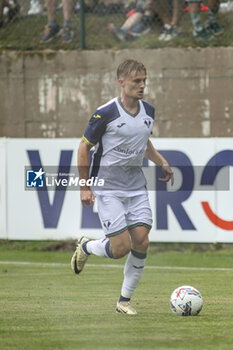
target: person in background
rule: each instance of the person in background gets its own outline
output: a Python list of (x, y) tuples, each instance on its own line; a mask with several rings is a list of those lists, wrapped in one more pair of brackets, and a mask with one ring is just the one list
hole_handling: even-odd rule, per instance
[(157, 3), (157, 11), (159, 16), (163, 23), (163, 29), (161, 35), (159, 36), (159, 40), (162, 41), (169, 41), (176, 37), (179, 34), (180, 30), (179, 26), (184, 12), (184, 7), (185, 1), (183, 0), (160, 0), (158, 5)]
[(129, 38), (136, 37), (140, 36), (149, 32), (155, 15), (162, 21), (163, 25), (163, 29), (161, 35), (159, 36), (159, 40), (167, 41), (171, 40), (177, 36), (179, 32), (179, 25), (183, 14), (184, 4), (184, 0), (147, 0), (145, 3), (137, 2), (136, 10), (124, 23), (121, 27), (117, 27), (112, 23), (108, 25), (108, 29), (120, 40), (123, 41)]
[[(20, 6), (17, 1), (18, 0), (14, 0), (11, 4), (8, 0), (0, 0), (0, 28), (3, 27), (4, 24), (6, 24), (10, 23), (14, 21), (18, 15), (20, 11)], [(6, 8), (8, 9), (5, 20), (3, 19), (4, 9)]]
[(203, 26), (202, 19), (201, 11), (200, 10), (200, 6), (201, 0), (186, 0), (189, 4), (189, 11), (191, 19), (193, 26), (193, 35), (195, 39), (204, 41), (208, 41), (212, 40), (215, 36), (221, 35), (223, 32), (223, 28), (218, 24), (217, 19), (216, 17), (219, 9), (220, 1), (221, 0), (208, 0), (207, 4), (208, 4), (207, 20), (205, 26)]
[(74, 7), (74, 0), (62, 0), (63, 7), (63, 12), (64, 20), (62, 29), (60, 32), (60, 28), (56, 21), (57, 0), (46, 0), (46, 5), (48, 16), (48, 23), (45, 27), (45, 31), (40, 41), (41, 44), (46, 43), (47, 43), (53, 39), (57, 36), (61, 34), (61, 42), (62, 44), (66, 44), (70, 42), (72, 40), (73, 34), (70, 21), (71, 21), (71, 17)]
[(132, 39), (133, 37), (137, 37), (146, 34), (150, 31), (150, 25), (152, 21), (153, 13), (153, 9), (150, 8), (146, 9), (146, 4), (144, 1), (138, 0), (135, 4), (135, 9), (133, 9), (132, 14), (128, 16), (128, 17), (121, 27), (117, 27), (112, 23), (108, 24), (108, 29), (117, 39), (121, 41), (125, 41), (127, 39)]

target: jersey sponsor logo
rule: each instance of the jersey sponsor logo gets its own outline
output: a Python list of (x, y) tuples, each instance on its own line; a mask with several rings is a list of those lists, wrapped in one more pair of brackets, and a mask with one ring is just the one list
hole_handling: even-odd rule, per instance
[(115, 148), (114, 146), (114, 150), (121, 153), (128, 155), (134, 155), (143, 154), (144, 151), (142, 149), (140, 150), (133, 150), (121, 148), (120, 146), (116, 146)]
[(98, 114), (92, 116), (94, 117), (92, 118), (99, 119), (102, 117)]

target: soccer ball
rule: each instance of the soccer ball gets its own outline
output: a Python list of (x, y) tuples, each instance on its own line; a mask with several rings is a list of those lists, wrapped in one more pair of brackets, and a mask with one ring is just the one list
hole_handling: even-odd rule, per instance
[(202, 308), (203, 304), (203, 299), (199, 291), (195, 288), (191, 286), (188, 286), (184, 285), (186, 286), (181, 286), (175, 289), (171, 295), (170, 300), (170, 307), (173, 313), (174, 313), (178, 316), (193, 316), (198, 315)]

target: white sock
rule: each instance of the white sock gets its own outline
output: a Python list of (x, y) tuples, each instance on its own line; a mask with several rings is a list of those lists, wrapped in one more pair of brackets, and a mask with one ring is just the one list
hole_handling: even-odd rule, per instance
[(82, 245), (82, 248), (85, 253), (92, 254), (102, 257), (104, 257), (113, 258), (113, 257), (110, 250), (110, 242), (108, 238), (104, 238), (106, 239), (92, 240), (87, 242)]
[(122, 297), (130, 299), (134, 291), (138, 285), (140, 281), (143, 271), (145, 265), (146, 257), (146, 253), (139, 253), (133, 250), (131, 250), (126, 261), (124, 269), (124, 278), (121, 291), (121, 296), (120, 301)]

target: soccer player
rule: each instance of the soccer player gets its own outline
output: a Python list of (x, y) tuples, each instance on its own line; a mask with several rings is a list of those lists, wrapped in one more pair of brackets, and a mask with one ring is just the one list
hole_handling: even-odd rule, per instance
[[(140, 62), (130, 59), (121, 63), (117, 70), (117, 77), (121, 90), (120, 96), (113, 99), (104, 105), (98, 108), (92, 116), (81, 140), (78, 151), (78, 165), (80, 178), (87, 180), (93, 176), (104, 179), (104, 189), (96, 188), (92, 189), (87, 186), (81, 188), (81, 201), (84, 207), (88, 205), (93, 205), (96, 196), (98, 208), (98, 212), (106, 238), (95, 240), (89, 240), (85, 237), (80, 238), (71, 261), (72, 270), (78, 275), (82, 270), (90, 254), (115, 259), (121, 258), (128, 254), (124, 269), (124, 277), (120, 297), (116, 306), (116, 312), (126, 314), (137, 314), (136, 310), (130, 304), (131, 297), (141, 278), (146, 258), (149, 241), (148, 236), (152, 223), (152, 216), (146, 186), (146, 180), (141, 168), (143, 159), (145, 157), (162, 167), (165, 177), (159, 180), (174, 183), (173, 173), (168, 163), (160, 153), (155, 150), (149, 138), (152, 131), (154, 118), (154, 106), (142, 100), (146, 83), (147, 74), (145, 66)], [(95, 146), (91, 164), (89, 151)]]

